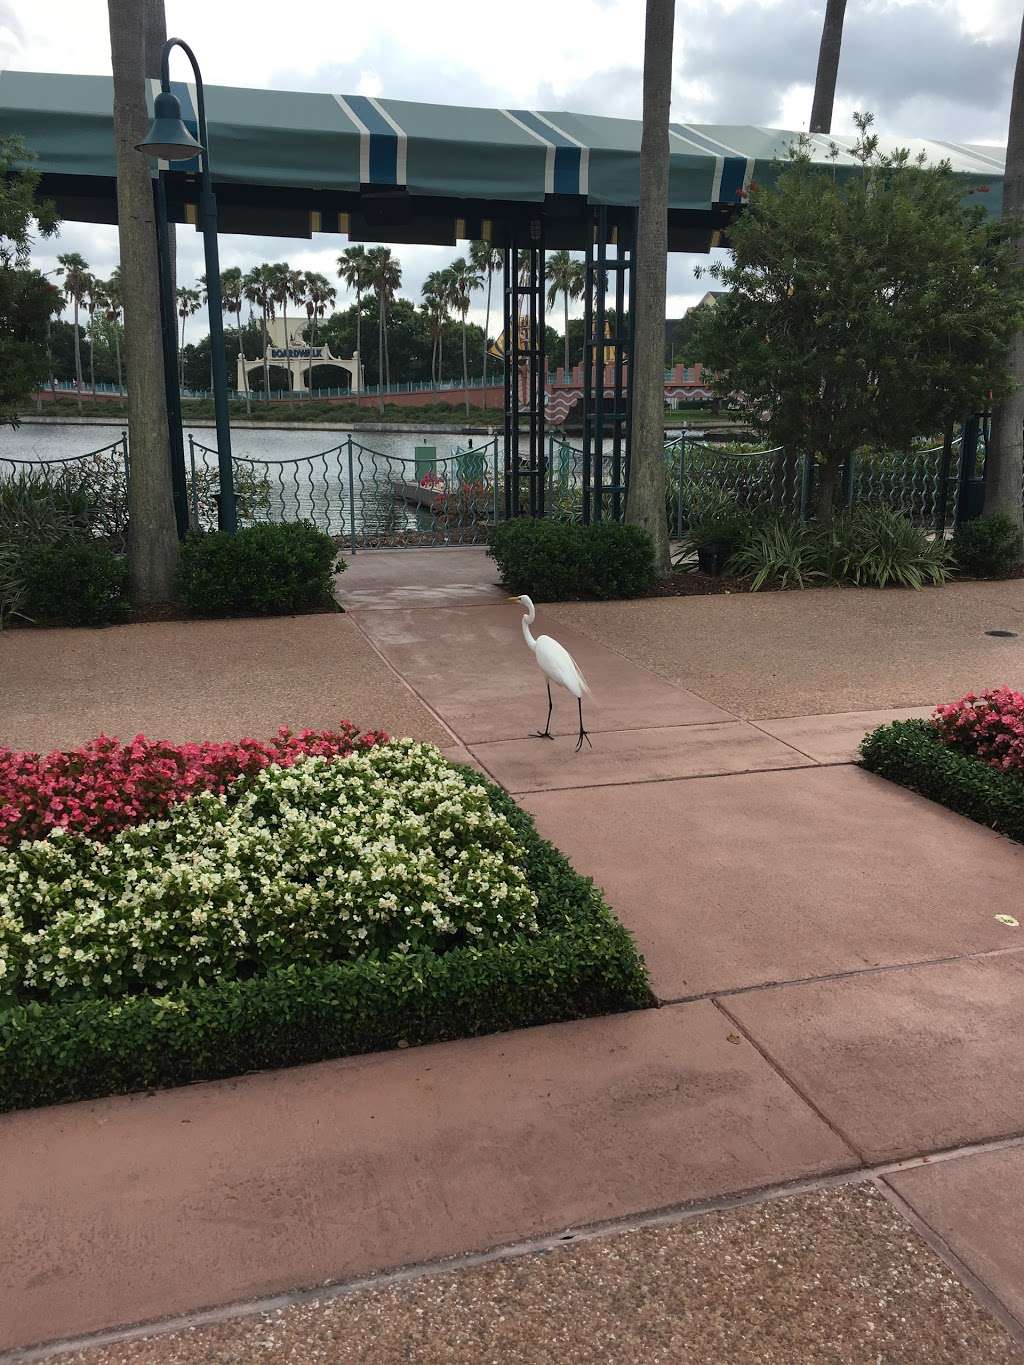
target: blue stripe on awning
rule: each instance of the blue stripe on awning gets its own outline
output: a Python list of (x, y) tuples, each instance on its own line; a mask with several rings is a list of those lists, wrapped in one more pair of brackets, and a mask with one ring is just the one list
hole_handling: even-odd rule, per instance
[(744, 186), (748, 164), (747, 158), (729, 154), (723, 144), (707, 136), (691, 125), (680, 125), (680, 136), (713, 155), (722, 157), (723, 167), (718, 202), (725, 204), (736, 202), (738, 193)]
[[(183, 123), (192, 136), (199, 140), (198, 116), (193, 104), (190, 87), (187, 83), (179, 81), (170, 81), (170, 91), (178, 98)], [(169, 170), (198, 173), (200, 166), (199, 156), (183, 160), (168, 162)]]
[(555, 148), (553, 186), (554, 193), (578, 195), (580, 191), (580, 176), (582, 149), (558, 130), (542, 120), (530, 111), (521, 109), (510, 109), (510, 113), (532, 131)]
[(369, 131), (369, 171), (371, 184), (398, 185), (398, 135), (368, 97), (360, 95), (346, 95), (345, 99), (353, 111)]

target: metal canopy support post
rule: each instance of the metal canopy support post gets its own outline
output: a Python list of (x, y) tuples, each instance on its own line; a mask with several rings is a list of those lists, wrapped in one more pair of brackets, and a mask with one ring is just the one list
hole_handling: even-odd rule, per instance
[[(623, 519), (628, 489), (630, 451), (633, 336), (632, 331), (634, 279), (633, 262), (633, 214), (619, 215), (621, 221), (611, 224), (607, 207), (594, 209), (588, 233), (585, 269), (583, 388), (583, 523), (600, 520), (608, 512), (615, 521)], [(613, 309), (609, 317), (608, 298), (610, 275), (613, 279)], [(610, 456), (605, 454), (605, 442), (610, 440)]]
[[(528, 514), (533, 517), (543, 517), (545, 510), (546, 468), (545, 419), (546, 373), (545, 337), (544, 252), (541, 224), (534, 222), (522, 246), (517, 232), (511, 232), (505, 249), (504, 272), (505, 399), (504, 430), (505, 517)], [(527, 452), (520, 455), (520, 418), (527, 417)], [(526, 482), (525, 499), (522, 484)]]
[(189, 514), (184, 455), (184, 444), (178, 375), (177, 325), (175, 301), (173, 297), (166, 192), (164, 172), (160, 172), (153, 181), (158, 261), (161, 336), (164, 365), (166, 403), (169, 437), (171, 484), (178, 539), (184, 539), (189, 529)]

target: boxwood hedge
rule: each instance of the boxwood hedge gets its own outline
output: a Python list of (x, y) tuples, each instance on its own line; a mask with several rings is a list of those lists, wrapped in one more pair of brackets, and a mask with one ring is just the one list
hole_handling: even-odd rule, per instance
[(981, 760), (957, 750), (942, 741), (927, 720), (909, 720), (884, 726), (865, 737), (861, 747), (861, 760), (866, 768), (925, 796), (973, 820), (1020, 842), (1024, 842), (1024, 779), (1019, 774), (999, 771)]
[(292, 967), (244, 981), (231, 980), (158, 997), (141, 996), (55, 1005), (31, 1003), (0, 1011), (0, 1111), (182, 1084), (412, 1044), (433, 1042), (653, 1005), (642, 957), (590, 881), (576, 874), (562, 854), (538, 835), (530, 817), (497, 788), (489, 788), (492, 801), (518, 829), (529, 882), (538, 897), (539, 935), (508, 946), (457, 949), (448, 953), (396, 960), (351, 962), (316, 968)]

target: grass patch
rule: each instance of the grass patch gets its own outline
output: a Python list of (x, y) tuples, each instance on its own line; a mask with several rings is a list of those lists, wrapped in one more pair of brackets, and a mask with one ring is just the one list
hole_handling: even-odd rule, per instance
[(883, 726), (866, 737), (861, 746), (861, 761), (868, 770), (914, 791), (978, 823), (986, 826), (1016, 841), (1024, 843), (1024, 780), (1018, 772), (1001, 772), (982, 759), (961, 752), (945, 743), (930, 723), (923, 720), (908, 720)]
[(0, 1011), (0, 1111), (168, 1086), (396, 1047), (399, 1043), (421, 1044), (652, 1005), (645, 967), (631, 939), (589, 880), (576, 874), (562, 854), (538, 835), (531, 819), (508, 796), (471, 769), (456, 769), (471, 785), (484, 791), (491, 810), (511, 827), (527, 886), (536, 898), (536, 933), (476, 944), (463, 942), (445, 952), (428, 950), (343, 961), (288, 962), (243, 979), (222, 974), (205, 984), (189, 983), (150, 993), (96, 998), (23, 999)]

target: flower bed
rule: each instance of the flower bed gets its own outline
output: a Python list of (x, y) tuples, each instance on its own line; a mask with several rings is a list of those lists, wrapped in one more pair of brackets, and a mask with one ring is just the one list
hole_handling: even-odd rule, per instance
[(932, 723), (943, 741), (963, 752), (978, 758), (1001, 771), (1024, 774), (1024, 696), (1005, 685), (979, 694), (969, 693), (959, 701), (937, 707)]
[(645, 972), (631, 940), (589, 882), (577, 876), (513, 802), (471, 770), (453, 767), (431, 747), (400, 740), (342, 757), (300, 757), (287, 770), (273, 765), (219, 793), (201, 792), (170, 808), (164, 817), (124, 828), (104, 841), (56, 830), (46, 840), (23, 840), (0, 855), (0, 1088), (1, 1109), (210, 1078), (384, 1047), (462, 1036), (650, 1004)]
[(1016, 841), (1024, 842), (1024, 780), (1019, 769), (1005, 769), (948, 742), (939, 725), (932, 721), (912, 720), (885, 725), (867, 736), (861, 745), (861, 761), (867, 769), (935, 801)]
[(360, 733), (350, 722), (343, 721), (337, 730), (303, 730), (295, 734), (283, 727), (272, 740), (243, 739), (237, 743), (172, 744), (138, 735), (128, 745), (103, 735), (77, 749), (43, 755), (0, 748), (0, 845), (11, 845), (25, 839), (42, 839), (55, 827), (104, 839), (126, 826), (165, 814), (171, 806), (203, 791), (221, 794), (241, 776), (252, 775), (272, 764), (286, 768), (303, 756), (340, 757), (388, 739), (383, 732)]

